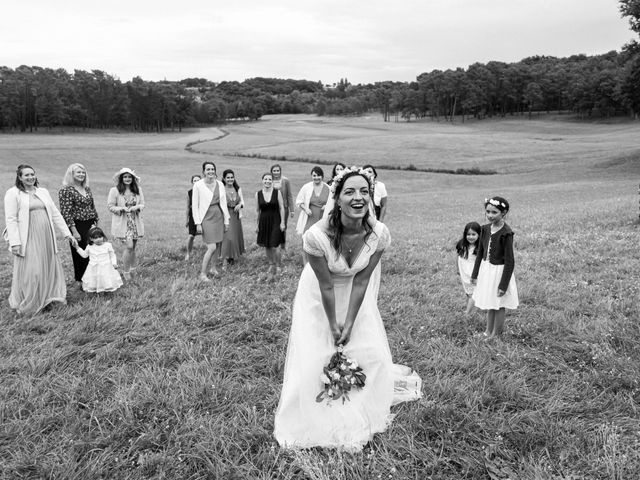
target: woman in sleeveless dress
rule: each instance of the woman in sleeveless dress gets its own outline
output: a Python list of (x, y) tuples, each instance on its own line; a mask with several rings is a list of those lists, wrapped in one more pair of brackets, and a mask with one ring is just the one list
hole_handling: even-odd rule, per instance
[(284, 241), (285, 223), (284, 216), (285, 214), (281, 192), (273, 188), (272, 173), (265, 173), (262, 177), (263, 188), (256, 193), (256, 203), (258, 224), (257, 227), (257, 244), (265, 249), (269, 267), (267, 274), (273, 279), (280, 274), (281, 268), (281, 253), (279, 248)]
[(284, 212), (285, 231), (281, 234), (283, 239), (280, 247), (284, 252), (286, 244), (286, 233), (289, 217), (293, 218), (294, 212), (293, 192), (289, 179), (283, 175), (281, 165), (275, 163), (270, 169), (273, 181), (273, 188), (280, 191), (282, 196)]
[[(203, 257), (199, 279), (204, 282), (210, 282), (207, 273), (210, 262), (213, 257), (217, 247), (223, 240), (224, 232), (228, 229), (230, 220), (224, 190), (224, 186), (216, 177), (216, 167), (213, 162), (205, 161), (202, 166), (204, 178), (194, 184), (192, 196), (192, 213), (197, 233), (201, 233), (207, 249)], [(210, 273), (215, 277), (220, 275), (214, 264)]]
[(237, 182), (233, 171), (228, 169), (223, 172), (223, 182), (225, 186), (225, 193), (227, 202), (227, 206), (230, 220), (228, 229), (224, 234), (220, 252), (220, 258), (222, 259), (223, 269), (225, 269), (227, 264), (235, 262), (245, 251), (242, 224), (241, 220), (244, 203), (242, 191)]
[[(421, 381), (409, 368), (393, 364), (384, 326), (377, 305), (377, 286), (372, 283), (372, 275), (384, 251), (390, 244), (389, 230), (369, 213), (369, 204), (373, 181), (363, 170), (354, 167), (346, 170), (344, 175), (333, 180), (335, 208), (329, 217), (318, 222), (305, 233), (303, 247), (310, 260), (301, 274), (294, 302), (282, 391), (275, 417), (275, 438), (283, 448), (326, 447), (358, 451), (378, 433), (386, 429), (392, 418), (390, 409), (393, 404), (419, 398)], [(349, 401), (318, 402), (316, 396), (323, 390), (322, 373), (338, 346), (342, 346), (344, 354), (357, 362), (366, 376), (364, 388), (349, 392)], [(414, 385), (411, 391), (395, 389), (396, 385)]]

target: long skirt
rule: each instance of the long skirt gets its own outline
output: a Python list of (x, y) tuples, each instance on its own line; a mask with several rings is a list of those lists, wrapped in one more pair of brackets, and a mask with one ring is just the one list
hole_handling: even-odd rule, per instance
[(220, 251), (220, 258), (237, 260), (245, 251), (242, 223), (237, 212), (235, 212), (233, 208), (229, 208), (230, 221), (228, 230), (224, 234), (222, 244)]
[[(318, 280), (309, 264), (303, 269), (294, 301), (282, 392), (274, 421), (276, 439), (282, 447), (291, 448), (327, 447), (355, 451), (359, 450), (378, 433), (384, 431), (392, 420), (391, 406), (404, 401), (417, 400), (421, 395), (421, 379), (411, 368), (393, 363), (387, 338), (376, 300), (379, 288), (380, 270), (372, 276), (353, 328), (351, 338), (344, 350), (345, 355), (356, 360), (366, 375), (365, 388), (349, 393), (350, 400), (343, 402), (339, 400), (332, 404), (326, 402), (318, 403), (316, 397), (323, 387), (320, 375), (336, 349), (324, 309)], [(333, 276), (337, 324), (344, 323), (351, 293), (353, 277)]]
[(59, 256), (55, 253), (54, 238), (46, 210), (32, 210), (29, 215), (29, 231), (25, 249), (25, 257), (15, 256), (11, 289), (9, 300), (10, 307), (21, 314), (28, 315), (37, 313), (51, 302), (59, 302), (66, 303), (66, 286), (64, 273)]

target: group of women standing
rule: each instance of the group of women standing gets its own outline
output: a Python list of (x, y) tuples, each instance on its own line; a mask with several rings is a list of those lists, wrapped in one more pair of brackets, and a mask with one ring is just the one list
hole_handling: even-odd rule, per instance
[[(76, 248), (86, 248), (90, 229), (98, 224), (99, 220), (85, 166), (74, 162), (66, 171), (59, 194), (60, 210), (56, 206), (47, 190), (39, 186), (35, 169), (29, 165), (19, 165), (16, 171), (15, 185), (6, 192), (4, 200), (6, 230), (5, 238), (14, 257), (13, 274), (9, 301), (10, 307), (20, 314), (34, 314), (55, 302), (65, 303), (67, 291), (64, 273), (55, 236), (56, 231), (69, 241), (74, 268), (74, 279), (80, 283), (90, 261), (77, 253)], [(130, 279), (135, 265), (135, 248), (137, 240), (144, 235), (144, 228), (140, 214), (145, 204), (139, 184), (139, 179), (131, 169), (123, 168), (114, 177), (114, 186), (108, 194), (108, 207), (112, 214), (112, 235), (124, 245), (122, 266), (125, 279)]]
[[(232, 170), (224, 170), (221, 181), (217, 180), (216, 167), (213, 162), (207, 161), (202, 164), (203, 176), (195, 175), (190, 179), (193, 185), (188, 194), (186, 225), (189, 231), (185, 260), (190, 260), (195, 237), (201, 233), (207, 248), (202, 261), (199, 277), (202, 282), (211, 282), (210, 276), (216, 277), (220, 275), (216, 265), (219, 259), (223, 269), (244, 253), (244, 238), (241, 219), (244, 206), (244, 197)], [(261, 177), (262, 187), (255, 195), (257, 222), (257, 244), (265, 249), (268, 264), (267, 277), (274, 280), (282, 271), (282, 253), (286, 247), (286, 233), (289, 219), (294, 216), (295, 209), (300, 211), (296, 227), (297, 234), (302, 235), (313, 225), (328, 214), (333, 207), (333, 199), (330, 194), (331, 179), (325, 184), (323, 170), (318, 165), (311, 169), (311, 180), (301, 188), (294, 203), (292, 187), (288, 178), (283, 175), (281, 166), (276, 164)], [(386, 190), (382, 182), (376, 182), (373, 190), (378, 192), (371, 200), (371, 213), (382, 221), (386, 211)], [(343, 163), (336, 163), (332, 171), (332, 179), (346, 168)], [(373, 166), (368, 165), (363, 168), (375, 179), (377, 173)], [(217, 251), (217, 259), (212, 262)], [(303, 254), (304, 264), (307, 257)]]
[[(65, 302), (66, 287), (54, 232), (59, 233), (70, 241), (75, 280), (80, 284), (89, 260), (78, 254), (76, 248), (86, 249), (90, 228), (98, 226), (99, 220), (86, 169), (82, 164), (74, 163), (66, 171), (59, 194), (59, 211), (46, 189), (39, 187), (35, 170), (30, 165), (20, 165), (16, 172), (15, 185), (5, 193), (6, 238), (15, 257), (10, 306), (21, 314), (36, 313), (53, 302)], [(219, 276), (216, 264), (219, 258), (223, 268), (234, 262), (245, 252), (244, 237), (241, 219), (245, 201), (233, 170), (225, 170), (219, 181), (214, 162), (203, 162), (202, 175), (192, 176), (192, 189), (188, 192), (187, 225), (189, 236), (185, 259), (190, 259), (195, 236), (201, 234), (206, 247), (199, 274), (200, 281), (211, 282), (210, 276)], [(262, 187), (255, 195), (257, 218), (257, 245), (265, 248), (268, 264), (267, 276), (274, 278), (280, 274), (282, 267), (282, 252), (285, 248), (288, 220), (294, 216), (295, 208), (300, 211), (296, 229), (301, 236), (334, 208), (329, 183), (324, 183), (324, 171), (316, 165), (311, 171), (311, 181), (301, 188), (294, 203), (291, 182), (283, 175), (281, 165), (274, 165), (262, 178)], [(113, 177), (114, 186), (108, 192), (107, 207), (111, 214), (111, 234), (122, 246), (121, 268), (124, 279), (129, 282), (136, 273), (136, 244), (144, 234), (144, 224), (141, 216), (145, 203), (139, 176), (130, 168), (121, 168)], [(380, 184), (384, 193), (376, 206), (379, 220), (383, 218), (386, 206), (386, 191), (383, 184), (376, 182), (374, 193)], [(340, 163), (333, 166), (332, 179), (346, 167)], [(368, 166), (372, 171), (375, 178), (375, 168)], [(211, 262), (217, 252), (217, 260)]]

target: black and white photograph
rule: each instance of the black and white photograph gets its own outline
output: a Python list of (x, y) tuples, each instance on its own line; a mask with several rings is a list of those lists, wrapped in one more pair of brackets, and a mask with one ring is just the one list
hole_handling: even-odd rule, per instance
[(0, 480), (521, 480), (636, 479), (640, 472), (640, 0), (578, 0), (236, 1), (115, 0), (108, 2), (30, 0), (3, 4), (0, 20), (0, 178), (4, 186), (0, 250)]

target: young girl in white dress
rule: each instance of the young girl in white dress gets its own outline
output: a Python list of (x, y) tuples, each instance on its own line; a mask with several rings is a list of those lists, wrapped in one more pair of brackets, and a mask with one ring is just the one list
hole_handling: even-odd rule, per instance
[(485, 200), (485, 216), (490, 223), (482, 227), (475, 265), (471, 276), (472, 282), (477, 284), (472, 297), (477, 307), (483, 310), (487, 310), (487, 323), (484, 335), (490, 339), (501, 335), (504, 327), (505, 317), (505, 309), (516, 309), (519, 304), (517, 287), (513, 273), (515, 265), (513, 247), (513, 232), (504, 220), (509, 210), (509, 202), (502, 197), (496, 196)]
[(92, 227), (88, 233), (89, 243), (84, 251), (80, 246), (76, 249), (79, 255), (85, 258), (89, 258), (89, 264), (82, 278), (82, 287), (84, 291), (93, 293), (110, 292), (114, 291), (123, 285), (120, 275), (116, 269), (117, 265), (116, 255), (111, 243), (107, 242), (104, 232), (99, 227)]
[(480, 237), (481, 227), (477, 222), (470, 222), (465, 225), (462, 237), (456, 245), (458, 270), (464, 291), (468, 299), (466, 310), (466, 314), (470, 314), (474, 306), (474, 302), (472, 296), (475, 287), (471, 282), (471, 276), (475, 263), (479, 237)]
[[(420, 379), (410, 368), (393, 364), (386, 333), (377, 304), (378, 278), (372, 275), (384, 251), (390, 245), (390, 235), (386, 226), (369, 214), (369, 203), (374, 180), (362, 170), (352, 166), (333, 179), (332, 190), (336, 205), (330, 216), (315, 223), (304, 234), (303, 247), (309, 259), (301, 274), (294, 302), (282, 391), (274, 422), (274, 435), (280, 446), (288, 448), (326, 447), (355, 451), (360, 450), (376, 433), (383, 432), (392, 420), (390, 409), (394, 403), (420, 398)], [(357, 362), (367, 377), (363, 389), (349, 391), (348, 401), (319, 402), (316, 398), (323, 387), (321, 373), (338, 347), (342, 345), (344, 354)]]

